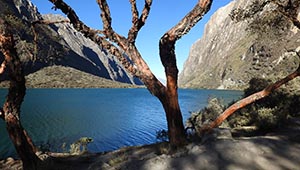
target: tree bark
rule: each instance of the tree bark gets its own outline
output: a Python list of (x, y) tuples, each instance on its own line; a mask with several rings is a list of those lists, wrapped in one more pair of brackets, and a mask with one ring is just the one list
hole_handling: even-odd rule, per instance
[[(182, 116), (178, 101), (177, 83), (178, 75), (178, 71), (176, 63), (175, 46), (175, 42), (180, 39), (183, 35), (187, 34), (192, 27), (208, 12), (212, 3), (212, 0), (199, 0), (195, 7), (175, 26), (162, 37), (160, 41), (160, 55), (163, 66), (164, 64), (167, 80), (167, 86), (164, 86), (154, 75), (142, 57), (135, 45), (135, 41), (140, 30), (144, 25), (149, 14), (152, 2), (152, 0), (145, 0), (145, 4), (141, 15), (139, 17), (135, 0), (130, 0), (132, 16), (132, 27), (129, 29), (127, 38), (115, 32), (112, 27), (112, 20), (109, 7), (106, 0), (97, 0), (97, 2), (101, 11), (101, 17), (103, 24), (103, 32), (104, 37), (102, 37), (97, 34), (90, 28), (81, 21), (73, 9), (61, 0), (49, 0), (54, 4), (56, 8), (60, 9), (67, 15), (74, 27), (76, 29), (81, 32), (86, 36), (105, 48), (119, 59), (126, 69), (143, 82), (149, 91), (161, 101), (166, 114), (170, 143), (174, 146), (181, 146), (186, 142)], [(119, 49), (122, 49), (132, 62), (132, 63), (125, 58)], [(119, 48), (115, 47), (115, 43)]]
[(168, 128), (169, 138), (172, 145), (178, 146), (183, 145), (186, 139), (182, 117), (182, 114), (178, 102), (178, 68), (176, 62), (175, 45), (176, 41), (180, 39), (183, 35), (187, 34), (192, 27), (209, 11), (213, 0), (199, 0), (195, 7), (176, 25), (161, 37), (159, 44), (160, 57), (165, 70), (167, 81), (166, 94), (167, 100), (160, 99), (163, 104), (166, 114), (168, 124)]
[(9, 27), (4, 21), (0, 19), (1, 30), (0, 31), (0, 47), (5, 59), (6, 68), (9, 74), (10, 81), (10, 85), (7, 97), (3, 107), (1, 117), (5, 120), (8, 133), (15, 147), (17, 152), (21, 159), (23, 163), (23, 170), (30, 170), (37, 169), (37, 165), (40, 160), (35, 153), (36, 149), (31, 140), (22, 126), (20, 120), (20, 110), (25, 94), (26, 89), (25, 84), (25, 78), (22, 71), (22, 66), (17, 54), (14, 43), (13, 36), (9, 31)]
[[(224, 111), (221, 115), (217, 117), (217, 119), (213, 121), (213, 122), (206, 126), (201, 127), (200, 132), (204, 132), (209, 131), (213, 128), (215, 128), (221, 124), (225, 119), (231, 115), (236, 111), (246, 106), (270, 95), (273, 91), (277, 89), (283, 85), (299, 76), (300, 76), (300, 63), (299, 65), (296, 71), (295, 71), (284, 78), (270, 85), (261, 91), (260, 91), (249, 96), (240, 100), (232, 105)], [(300, 58), (300, 54), (297, 53), (299, 52), (296, 52), (299, 58)]]

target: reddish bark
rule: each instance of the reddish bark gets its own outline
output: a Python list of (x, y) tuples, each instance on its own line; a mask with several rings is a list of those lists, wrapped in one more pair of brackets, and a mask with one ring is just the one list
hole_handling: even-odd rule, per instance
[(160, 99), (162, 102), (165, 109), (168, 125), (170, 142), (176, 146), (181, 145), (185, 142), (185, 137), (184, 126), (182, 122), (182, 116), (178, 102), (178, 94), (177, 90), (178, 86), (177, 82), (178, 78), (178, 69), (176, 63), (175, 45), (176, 41), (180, 39), (183, 35), (187, 34), (192, 27), (208, 12), (212, 3), (212, 0), (200, 0), (197, 4), (181, 21), (162, 36), (159, 43), (160, 57), (165, 70), (167, 81), (167, 86), (166, 95), (167, 99), (165, 100)]
[[(260, 91), (249, 96), (240, 100), (232, 105), (228, 108), (215, 120), (207, 126), (202, 127), (200, 130), (200, 132), (210, 131), (211, 129), (216, 127), (220, 125), (225, 119), (231, 115), (236, 111), (254, 102), (266, 97), (272, 93), (272, 92), (288, 82), (294, 79), (299, 76), (300, 76), (300, 63), (299, 65), (296, 71), (295, 71), (284, 78), (270, 85), (261, 91)], [(297, 53), (299, 57), (300, 59), (300, 55)]]
[[(74, 10), (61, 0), (49, 0), (54, 4), (56, 8), (61, 9), (68, 17), (75, 28), (110, 52), (118, 57), (127, 70), (137, 77), (143, 82), (150, 92), (160, 100), (165, 110), (167, 119), (170, 143), (175, 146), (179, 146), (185, 144), (185, 135), (181, 111), (178, 102), (177, 86), (178, 72), (175, 53), (175, 42), (188, 32), (209, 10), (212, 2), (212, 0), (199, 0), (193, 10), (189, 13), (174, 27), (163, 36), (160, 41), (160, 55), (163, 66), (164, 64), (167, 81), (167, 86), (164, 86), (154, 75), (142, 57), (135, 45), (135, 41), (140, 30), (144, 25), (149, 14), (152, 2), (152, 0), (145, 0), (145, 4), (141, 15), (139, 16), (135, 0), (130, 0), (132, 16), (132, 27), (129, 29), (127, 38), (116, 33), (113, 29), (111, 23), (112, 21), (109, 7), (106, 0), (96, 0), (101, 10), (101, 17), (103, 24), (103, 31), (104, 38), (94, 33), (94, 31), (88, 27), (81, 21), (79, 19)], [(134, 64), (132, 64), (124, 58), (122, 52), (118, 49), (122, 49)], [(118, 48), (113, 45), (117, 43)]]
[(4, 21), (0, 20), (1, 29), (0, 32), (0, 45), (1, 51), (5, 58), (5, 64), (9, 73), (10, 83), (9, 91), (1, 113), (1, 117), (5, 120), (8, 133), (23, 163), (23, 169), (28, 170), (37, 169), (37, 165), (39, 160), (35, 153), (36, 149), (31, 140), (22, 126), (20, 120), (20, 108), (24, 98), (26, 89), (25, 84), (25, 78), (22, 72), (22, 68), (21, 63), (17, 55), (13, 38), (12, 34), (9, 33), (9, 29)]

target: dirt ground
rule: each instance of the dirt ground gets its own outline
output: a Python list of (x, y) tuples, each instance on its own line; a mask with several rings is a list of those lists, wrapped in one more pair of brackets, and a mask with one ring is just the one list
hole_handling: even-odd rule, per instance
[[(230, 129), (217, 129), (212, 133), (203, 137), (200, 141), (191, 143), (171, 154), (167, 154), (169, 151), (167, 144), (163, 143), (144, 146), (137, 146), (124, 148), (111, 152), (95, 154), (86, 154), (78, 156), (72, 156), (64, 154), (55, 153), (51, 153), (41, 155), (45, 160), (45, 164), (40, 168), (44, 170), (48, 169), (59, 170), (69, 169), (72, 170), (83, 170), (87, 169), (96, 170), (113, 170), (117, 169), (140, 170), (230, 170), (300, 170), (300, 127), (298, 123), (297, 126), (287, 127), (277, 130), (272, 133), (265, 134), (262, 136), (240, 137), (233, 137)], [(21, 161), (10, 158), (0, 161), (0, 169), (5, 170), (22, 169)]]

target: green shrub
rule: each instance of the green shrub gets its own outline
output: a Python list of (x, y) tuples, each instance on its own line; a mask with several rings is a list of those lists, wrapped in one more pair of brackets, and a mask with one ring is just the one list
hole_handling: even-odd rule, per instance
[[(288, 116), (300, 116), (300, 96), (295, 94), (291, 94), (291, 90), (282, 87), (273, 92), (267, 97), (251, 104), (237, 111), (230, 116), (221, 126), (239, 127), (244, 126), (255, 126), (262, 130), (270, 130), (276, 128), (280, 126), (284, 123)], [(216, 98), (209, 99), (208, 106), (198, 112), (191, 113), (191, 115), (188, 119), (186, 123), (186, 129), (190, 129), (198, 134), (197, 130), (204, 125), (216, 119), (225, 109), (220, 100)], [(245, 89), (244, 92), (243, 98), (262, 90), (272, 83), (270, 80), (254, 78), (249, 82), (249, 88)], [(237, 101), (233, 101), (226, 107), (229, 107)]]
[(72, 144), (70, 146), (70, 154), (75, 155), (77, 155), (82, 154), (87, 152), (87, 145), (92, 142), (93, 142), (93, 139), (88, 137), (81, 137), (81, 138)]
[(262, 130), (269, 130), (280, 126), (283, 120), (285, 120), (285, 115), (279, 112), (278, 112), (277, 108), (261, 108), (257, 110), (257, 121), (255, 121), (257, 127)]
[[(255, 102), (238, 111), (232, 115), (228, 119), (230, 127), (251, 126), (257, 126), (259, 129), (268, 130), (281, 126), (288, 116), (289, 115), (295, 116), (295, 115), (299, 114), (300, 109), (299, 108), (300, 101), (299, 96), (294, 94), (290, 94), (289, 90), (284, 88), (280, 88), (273, 92), (265, 98)], [(269, 80), (254, 78), (249, 82), (249, 88), (245, 89), (243, 97), (246, 97), (254, 93), (262, 90), (268, 86), (272, 82)]]
[[(224, 105), (223, 105), (221, 100), (217, 98), (210, 98), (208, 101), (208, 105), (204, 108), (199, 111), (200, 112), (195, 112), (191, 113), (191, 115), (187, 120), (186, 125), (186, 129), (192, 129), (190, 130), (197, 132), (195, 133), (199, 133), (198, 130), (205, 124), (207, 124), (216, 119), (224, 110)], [(227, 122), (226, 121), (220, 126), (227, 126)]]

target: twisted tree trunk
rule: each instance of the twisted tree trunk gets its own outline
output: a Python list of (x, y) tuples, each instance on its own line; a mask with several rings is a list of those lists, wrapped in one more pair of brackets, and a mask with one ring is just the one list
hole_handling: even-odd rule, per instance
[(35, 153), (36, 149), (31, 140), (22, 126), (20, 120), (20, 110), (25, 94), (26, 89), (25, 84), (25, 78), (22, 71), (22, 66), (17, 54), (14, 43), (13, 36), (9, 31), (8, 25), (4, 21), (0, 19), (0, 48), (6, 60), (3, 63), (8, 71), (10, 80), (10, 85), (7, 97), (0, 115), (2, 119), (5, 120), (8, 133), (15, 147), (15, 148), (23, 163), (23, 170), (32, 170), (37, 169), (37, 165), (40, 161)]

